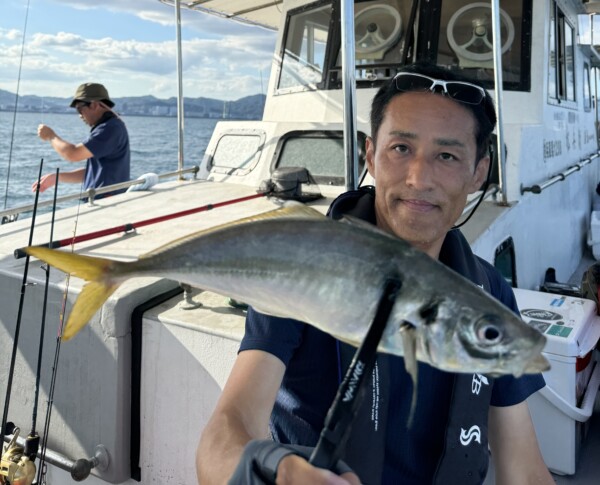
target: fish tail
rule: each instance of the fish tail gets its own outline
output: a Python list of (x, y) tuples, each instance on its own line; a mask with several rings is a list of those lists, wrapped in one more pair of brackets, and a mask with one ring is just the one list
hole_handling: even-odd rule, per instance
[(96, 312), (119, 286), (120, 281), (111, 280), (111, 275), (117, 267), (126, 263), (61, 251), (38, 247), (27, 247), (24, 252), (35, 257), (64, 272), (88, 281), (83, 288), (70, 313), (62, 335), (63, 340), (67, 341), (77, 334), (88, 322)]

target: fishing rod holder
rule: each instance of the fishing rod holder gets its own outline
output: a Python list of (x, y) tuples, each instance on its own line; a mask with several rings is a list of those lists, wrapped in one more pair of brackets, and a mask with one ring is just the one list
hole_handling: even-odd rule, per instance
[[(110, 456), (105, 446), (99, 443), (94, 450), (94, 455), (90, 458), (83, 458), (73, 461), (58, 453), (50, 450), (46, 450), (44, 458), (44, 462), (48, 463), (70, 473), (73, 481), (83, 481), (90, 475), (92, 468), (101, 472), (107, 470), (110, 463)], [(26, 439), (17, 436), (15, 440), (16, 444), (24, 449), (26, 445)], [(4, 440), (8, 443), (15, 438), (9, 438), (5, 435)], [(41, 452), (37, 451), (37, 457), (41, 459)]]

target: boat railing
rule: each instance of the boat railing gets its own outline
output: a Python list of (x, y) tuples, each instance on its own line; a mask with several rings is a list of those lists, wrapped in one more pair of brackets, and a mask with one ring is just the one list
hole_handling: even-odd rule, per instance
[[(61, 196), (56, 199), (57, 204), (83, 198), (88, 198), (88, 204), (93, 204), (94, 198), (99, 195), (106, 193), (131, 187), (132, 186), (146, 183), (146, 179), (141, 177), (137, 179), (108, 186), (95, 189), (93, 188), (78, 193)], [(14, 216), (18, 216), (19, 214), (32, 211), (34, 207), (32, 203), (0, 211), (0, 221), (7, 221), (14, 220)], [(195, 179), (200, 168), (197, 165), (186, 169), (163, 173), (158, 175), (158, 180), (175, 177), (179, 177), (186, 174), (192, 173)], [(38, 202), (37, 207), (40, 208), (53, 205), (53, 199)]]
[(569, 176), (576, 172), (581, 170), (584, 166), (590, 164), (592, 161), (600, 156), (600, 152), (597, 152), (569, 167), (565, 170), (557, 174), (550, 177), (544, 182), (527, 187), (521, 186), (521, 195), (527, 192), (531, 192), (535, 194), (539, 194), (549, 187), (558, 182), (565, 180)]
[[(501, 187), (497, 184), (490, 184), (487, 189), (483, 196), (482, 201), (497, 196), (497, 194), (501, 192)], [(480, 196), (475, 196), (466, 204), (464, 210), (463, 208), (462, 216), (468, 214), (479, 202)]]

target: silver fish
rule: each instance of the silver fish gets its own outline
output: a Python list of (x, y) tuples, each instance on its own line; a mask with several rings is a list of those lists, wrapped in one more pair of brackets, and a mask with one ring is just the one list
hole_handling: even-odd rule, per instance
[(404, 355), (401, 327), (408, 322), (414, 327), (416, 355), (419, 360), (446, 371), (520, 375), (539, 372), (548, 368), (548, 364), (541, 354), (545, 341), (544, 336), (526, 324), (511, 311), (475, 285), (407, 243), (370, 225), (334, 221), (305, 206), (293, 205), (264, 214), (196, 233), (168, 244), (132, 262), (122, 262), (36, 247), (26, 248), (27, 253), (75, 276), (88, 280), (72, 310), (63, 337), (68, 340), (81, 329), (116, 288), (126, 279), (141, 276), (165, 277), (244, 301), (263, 313), (302, 320), (356, 347), (360, 344), (373, 317), (386, 280), (396, 278), (402, 283), (379, 347), (382, 352)]

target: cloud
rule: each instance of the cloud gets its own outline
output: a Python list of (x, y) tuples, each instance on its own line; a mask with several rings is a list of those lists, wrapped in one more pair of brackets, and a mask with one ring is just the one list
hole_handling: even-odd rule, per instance
[(6, 29), (0, 28), (0, 40), (6, 40), (13, 41), (20, 40), (22, 35), (20, 30), (16, 29)]
[[(20, 93), (63, 97), (71, 95), (74, 85), (91, 80), (110, 83), (112, 97), (151, 95), (159, 97), (175, 96), (177, 91), (176, 70), (176, 43), (174, 37), (162, 37), (157, 41), (135, 39), (93, 38), (70, 31), (56, 32), (28, 33), (23, 58)], [(260, 92), (261, 76), (266, 89), (276, 35), (270, 31), (225, 20), (210, 15), (184, 10), (183, 74), (187, 97), (203, 96), (235, 99)], [(174, 21), (173, 8), (154, 0), (51, 0), (57, 4), (91, 12), (96, 8), (131, 14), (155, 23), (172, 25)], [(14, 91), (21, 57), (21, 30), (0, 28), (0, 49), (3, 58), (0, 73), (0, 88)], [(135, 29), (130, 34), (135, 37)]]
[[(33, 89), (30, 93), (60, 96), (68, 95), (75, 83), (88, 81), (92, 77), (99, 79), (109, 80), (115, 97), (152, 94), (158, 97), (176, 96), (176, 41), (148, 42), (132, 40), (116, 40), (111, 38), (89, 39), (69, 32), (60, 32), (55, 34), (35, 33), (26, 45), (22, 77), (25, 82), (23, 88)], [(226, 36), (220, 39), (192, 39), (183, 42), (183, 74), (187, 95), (193, 97), (202, 96), (235, 99), (261, 91), (260, 79), (263, 75), (265, 86), (272, 57), (273, 42), (260, 35), (247, 35), (242, 38), (235, 36)], [(20, 45), (3, 45), (0, 35), (0, 48), (3, 48), (6, 72), (15, 71), (20, 58)], [(55, 92), (62, 79), (64, 92)], [(12, 80), (0, 78), (0, 85)]]

